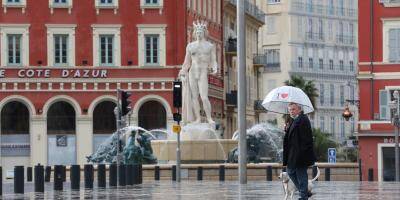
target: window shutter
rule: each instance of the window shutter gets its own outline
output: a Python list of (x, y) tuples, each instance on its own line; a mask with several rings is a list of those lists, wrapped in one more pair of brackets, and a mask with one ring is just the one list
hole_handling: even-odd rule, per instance
[(397, 50), (396, 46), (397, 42), (396, 37), (397, 30), (395, 29), (390, 29), (389, 32), (389, 45), (388, 43), (389, 49), (389, 62), (396, 62), (398, 60), (396, 50)]
[(388, 97), (388, 91), (386, 90), (380, 90), (379, 93), (379, 103), (380, 119), (389, 119), (389, 114)]

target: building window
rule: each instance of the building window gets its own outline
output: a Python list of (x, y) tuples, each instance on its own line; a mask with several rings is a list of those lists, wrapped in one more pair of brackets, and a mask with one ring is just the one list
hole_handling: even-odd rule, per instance
[(266, 54), (267, 58), (267, 67), (270, 66), (275, 66), (280, 64), (280, 50), (278, 49), (266, 49), (264, 53)]
[(7, 8), (22, 8), (22, 13), (25, 13), (26, 4), (26, 0), (3, 0), (2, 3), (4, 9), (4, 13), (8, 12), (7, 11)]
[(311, 0), (307, 0), (306, 7), (307, 12), (312, 13), (313, 11), (313, 1)]
[(281, 2), (281, 0), (268, 0), (267, 3), (270, 4), (276, 4)]
[(324, 116), (320, 116), (320, 129), (323, 133), (325, 130), (325, 117)]
[(112, 35), (101, 35), (99, 36), (100, 40), (100, 64), (103, 65), (113, 65), (114, 61), (113, 48), (114, 50), (114, 36)]
[(389, 44), (388, 42), (389, 50), (389, 62), (400, 62), (400, 28), (396, 29), (390, 29), (389, 32)]
[(343, 106), (344, 106), (344, 100), (345, 102), (344, 97), (344, 87), (342, 84), (340, 87), (340, 105)]
[(7, 43), (8, 51), (7, 49), (8, 57), (8, 65), (21, 65), (21, 41), (22, 35), (18, 34), (10, 34), (6, 36), (8, 41)]
[(298, 68), (303, 68), (303, 59), (300, 55), (298, 58)]
[(117, 24), (113, 25), (100, 25), (96, 24), (92, 25), (93, 31), (93, 60), (94, 66), (121, 66), (121, 48), (120, 31), (121, 25)]
[(342, 60), (339, 61), (339, 66), (341, 71), (344, 71), (344, 61)]
[(344, 16), (344, 0), (339, 0), (338, 11), (339, 13), (338, 14), (342, 16)]
[(354, 71), (354, 62), (353, 61), (349, 61), (349, 67), (350, 71)]
[(328, 7), (328, 11), (329, 15), (334, 15), (334, 5), (333, 0), (329, 0)]
[(150, 24), (139, 24), (138, 27), (139, 31), (138, 35), (139, 47), (138, 63), (140, 67), (147, 66), (160, 66), (164, 67), (166, 64), (166, 44), (165, 33), (166, 25), (162, 24), (148, 25)]
[(157, 0), (145, 0), (145, 4), (148, 5), (158, 5), (159, 3), (159, 1)]
[(275, 16), (267, 16), (267, 33), (270, 34), (276, 33), (276, 28), (275, 24), (276, 18)]
[[(146, 9), (159, 9), (159, 14), (161, 15), (163, 11), (163, 1), (165, 0), (140, 0), (140, 7), (142, 11), (142, 14), (144, 14)], [(193, 9), (199, 13), (200, 13), (201, 7), (201, 2), (199, 1), (194, 1), (192, 4)], [(198, 4), (195, 3), (197, 2)]]
[(333, 106), (335, 102), (335, 100), (334, 102), (335, 96), (334, 85), (332, 84), (330, 84), (330, 105)]
[(48, 56), (47, 65), (63, 66), (70, 65), (75, 65), (75, 31), (76, 25), (72, 24), (69, 25), (67, 24), (61, 26), (60, 24), (46, 24), (48, 34), (47, 35), (47, 54), (52, 56)]
[(344, 120), (341, 116), (340, 121), (340, 129), (341, 127), (340, 136), (340, 140), (344, 140), (345, 138), (345, 125)]
[(313, 58), (309, 58), (309, 68), (313, 68)]
[(57, 4), (66, 4), (67, 2), (67, 0), (54, 0), (54, 3)]
[(95, 0), (96, 15), (97, 14), (99, 14), (101, 8), (102, 9), (112, 9), (114, 10), (114, 14), (117, 14), (117, 12), (119, 5), (119, 0)]
[(323, 37), (323, 23), (322, 19), (319, 19), (319, 26), (318, 24), (319, 28), (319, 39), (321, 40), (325, 39)]
[(331, 134), (334, 135), (335, 135), (335, 118), (333, 115), (331, 118)]
[(53, 0), (49, 1), (49, 6), (51, 10), (51, 14), (53, 14), (54, 10), (54, 8), (61, 8), (68, 9), (68, 13), (71, 14), (72, 6), (72, 2), (74, 1), (70, 0)]
[(157, 35), (146, 35), (145, 38), (145, 64), (158, 64), (159, 62), (159, 36)]
[(57, 65), (67, 65), (68, 63), (68, 35), (54, 35), (54, 64)]
[(307, 34), (309, 39), (312, 39), (313, 37), (313, 22), (312, 18), (309, 18), (308, 21), (308, 34)]
[(355, 99), (355, 89), (353, 85), (350, 85), (350, 99), (353, 100)]
[(334, 63), (332, 59), (330, 59), (329, 62), (329, 68), (330, 70), (334, 70)]
[(325, 68), (322, 66), (324, 65), (323, 60), (321, 57), (319, 60), (319, 68), (321, 69)]
[(100, 0), (100, 5), (112, 5), (113, 4), (113, 0)]
[(352, 118), (350, 119), (351, 127), (351, 134), (353, 135), (355, 131), (355, 122), (354, 118)]
[(319, 96), (320, 101), (320, 105), (324, 105), (324, 97), (325, 99), (324, 94), (324, 90), (325, 92), (324, 88), (324, 84), (321, 83), (320, 86), (320, 91), (319, 89), (320, 94), (320, 98)]
[(389, 105), (388, 107), (389, 99), (389, 91), (387, 90), (380, 90), (379, 93), (379, 103), (380, 119), (383, 120), (387, 120), (390, 118)]

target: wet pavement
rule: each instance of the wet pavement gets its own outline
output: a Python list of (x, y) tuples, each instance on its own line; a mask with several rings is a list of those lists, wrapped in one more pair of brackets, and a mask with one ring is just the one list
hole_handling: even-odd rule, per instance
[[(251, 181), (244, 185), (240, 185), (237, 181), (228, 181), (224, 182), (212, 181), (183, 181), (179, 183), (168, 181), (146, 181), (144, 184), (119, 188), (114, 188), (87, 190), (82, 189), (78, 191), (71, 192), (69, 188), (70, 183), (64, 183), (64, 192), (60, 193), (53, 193), (53, 183), (46, 183), (45, 187), (46, 191), (45, 194), (33, 194), (33, 183), (25, 184), (25, 195), (13, 195), (13, 184), (9, 183), (3, 185), (3, 199), (158, 199), (173, 200), (177, 199), (202, 200), (206, 199), (215, 200), (220, 200), (249, 199), (254, 200), (263, 199), (283, 199), (283, 190), (281, 182), (275, 181), (271, 182), (261, 181)], [(323, 181), (315, 183), (314, 191), (315, 195), (311, 199), (322, 200), (334, 199), (365, 200), (391, 200), (400, 199), (400, 183), (386, 182), (382, 183), (376, 182), (326, 182)], [(297, 193), (294, 199), (298, 198)]]

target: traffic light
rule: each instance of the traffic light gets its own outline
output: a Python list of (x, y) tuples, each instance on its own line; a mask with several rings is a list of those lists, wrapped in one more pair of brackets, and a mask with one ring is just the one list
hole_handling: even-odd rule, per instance
[(128, 114), (130, 112), (131, 108), (129, 105), (130, 105), (131, 101), (130, 102), (129, 97), (133, 94), (129, 93), (131, 92), (121, 91), (121, 115), (124, 116)]
[(175, 108), (179, 108), (182, 107), (182, 82), (180, 81), (174, 81), (173, 84), (173, 105)]

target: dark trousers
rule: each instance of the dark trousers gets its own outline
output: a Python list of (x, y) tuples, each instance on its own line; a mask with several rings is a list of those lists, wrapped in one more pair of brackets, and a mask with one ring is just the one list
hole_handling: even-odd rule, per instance
[(307, 167), (302, 167), (304, 168), (287, 168), (287, 172), (290, 178), (293, 182), (300, 193), (300, 200), (307, 200), (308, 198), (308, 180)]

